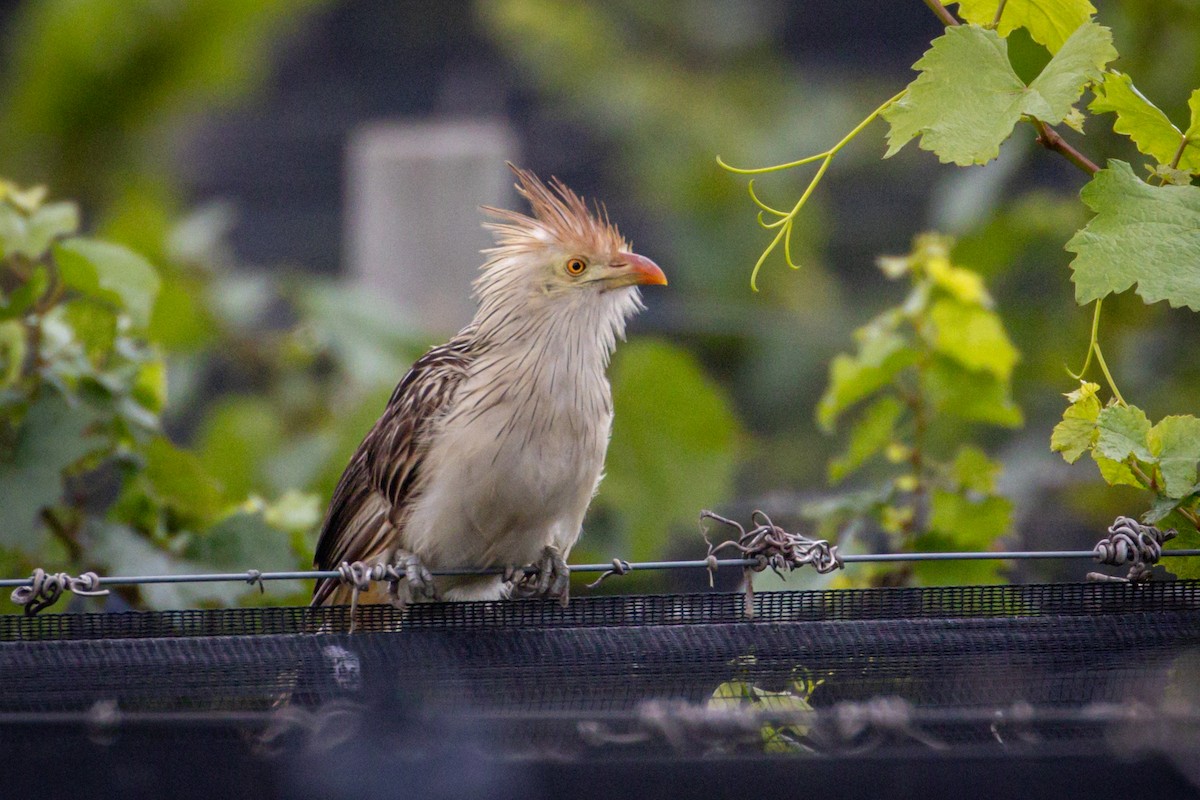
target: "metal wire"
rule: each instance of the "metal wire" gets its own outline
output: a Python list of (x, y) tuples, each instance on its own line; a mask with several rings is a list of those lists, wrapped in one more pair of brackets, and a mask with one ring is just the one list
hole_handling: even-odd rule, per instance
[[(128, 586), (157, 584), (228, 582), (256, 583), (270, 581), (327, 579), (339, 580), (342, 574), (336, 570), (306, 570), (266, 572), (251, 569), (243, 572), (221, 573), (139, 575), (100, 577), (101, 583), (106, 586)], [(888, 553), (882, 554), (847, 554), (840, 557), (846, 563), (888, 563), (934, 561), (1002, 561), (1013, 560), (1080, 559), (1095, 560), (1095, 552), (1091, 550), (1056, 550), (1046, 551)], [(683, 569), (710, 569), (714, 567), (753, 567), (759, 564), (758, 559), (701, 560), (622, 562), (628, 571), (645, 571)], [(435, 576), (504, 575), (504, 568), (446, 568), (429, 570)], [(614, 564), (610, 563), (572, 565), (569, 570), (580, 573), (598, 573), (612, 570)], [(1161, 558), (1200, 557), (1200, 549), (1163, 550)], [(32, 577), (0, 579), (0, 587), (11, 588), (33, 585)]]

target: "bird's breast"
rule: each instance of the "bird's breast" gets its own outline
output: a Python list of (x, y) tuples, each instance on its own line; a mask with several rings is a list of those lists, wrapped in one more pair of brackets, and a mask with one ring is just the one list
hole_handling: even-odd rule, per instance
[(469, 377), (436, 434), (427, 459), (427, 479), (407, 531), (410, 537), (424, 537), (434, 553), (428, 560), (444, 562), (461, 560), (465, 554), (494, 563), (526, 563), (535, 559), (545, 545), (565, 538), (572, 543), (602, 472), (612, 419), (610, 391), (602, 371), (546, 371), (535, 380), (513, 370), (489, 374), (486, 370)]

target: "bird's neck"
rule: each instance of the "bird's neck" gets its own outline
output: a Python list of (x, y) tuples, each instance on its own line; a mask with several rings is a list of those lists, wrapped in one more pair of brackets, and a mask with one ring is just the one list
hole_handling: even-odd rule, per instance
[(540, 360), (551, 358), (565, 361), (558, 374), (582, 373), (603, 374), (617, 341), (624, 338), (627, 318), (642, 308), (637, 288), (629, 287), (602, 293), (580, 292), (572, 296), (553, 296), (527, 298), (507, 305), (502, 302), (483, 303), (469, 328), (472, 337), (492, 351), (522, 357), (529, 353)]

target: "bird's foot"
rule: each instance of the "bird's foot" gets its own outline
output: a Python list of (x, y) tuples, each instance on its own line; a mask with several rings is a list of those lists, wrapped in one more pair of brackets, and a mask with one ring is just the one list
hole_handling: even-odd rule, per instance
[(570, 571), (559, 549), (552, 545), (546, 545), (540, 560), (529, 566), (505, 571), (505, 580), (509, 583), (508, 596), (516, 598), (541, 597), (556, 599), (562, 607), (567, 607), (569, 600), (569, 583)]
[[(409, 598), (414, 601), (421, 599), (438, 600), (438, 595), (436, 585), (432, 574), (415, 554), (400, 550), (395, 554), (394, 563), (396, 569), (404, 575)], [(392, 583), (392, 590), (394, 594), (399, 592), (399, 583)]]

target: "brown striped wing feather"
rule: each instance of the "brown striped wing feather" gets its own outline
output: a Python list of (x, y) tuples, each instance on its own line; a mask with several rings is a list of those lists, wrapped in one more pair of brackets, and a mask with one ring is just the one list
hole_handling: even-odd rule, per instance
[[(395, 546), (407, 507), (414, 500), (434, 423), (447, 411), (470, 362), (467, 340), (461, 336), (447, 344), (432, 349), (416, 361), (396, 387), (384, 411), (354, 453), (335, 490), (322, 527), (314, 561), (318, 570), (336, 569), (340, 563), (380, 558)], [(317, 581), (312, 602), (316, 605), (339, 600), (332, 597), (339, 584), (335, 580)]]

